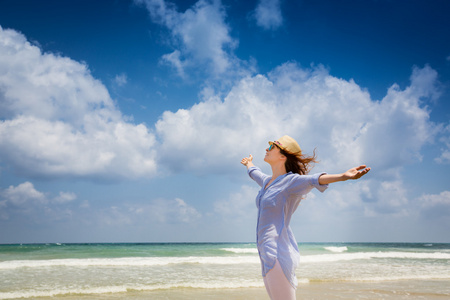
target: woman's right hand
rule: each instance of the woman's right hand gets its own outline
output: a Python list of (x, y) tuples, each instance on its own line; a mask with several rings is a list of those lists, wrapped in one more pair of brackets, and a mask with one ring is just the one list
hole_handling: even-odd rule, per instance
[(248, 168), (252, 166), (253, 166), (252, 159), (253, 161), (253, 158), (251, 154), (250, 153), (249, 157), (246, 157), (241, 160), (241, 164), (245, 165)]

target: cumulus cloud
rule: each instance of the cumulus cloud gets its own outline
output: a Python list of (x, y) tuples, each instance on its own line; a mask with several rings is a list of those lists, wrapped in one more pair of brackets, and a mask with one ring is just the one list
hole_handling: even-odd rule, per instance
[(255, 15), (257, 25), (267, 30), (276, 30), (281, 26), (283, 22), (283, 18), (281, 12), (280, 4), (280, 0), (260, 0), (254, 12), (254, 17)]
[(260, 75), (245, 78), (235, 85), (223, 100), (218, 97), (212, 96), (188, 109), (181, 109), (175, 112), (166, 111), (156, 125), (156, 132), (161, 138), (160, 160), (175, 170), (187, 169), (201, 173), (213, 169), (217, 172), (226, 172), (237, 167), (241, 156), (252, 153), (257, 161), (262, 158), (268, 140), (287, 134), (297, 139), (306, 153), (311, 153), (316, 146), (320, 162), (319, 167), (331, 172), (343, 170), (356, 164), (365, 163), (378, 170), (378, 175), (395, 174), (402, 166), (421, 160), (421, 147), (433, 139), (436, 133), (436, 126), (429, 121), (429, 113), (422, 101), (436, 96), (436, 72), (427, 66), (414, 69), (410, 86), (402, 90), (394, 84), (383, 99), (377, 102), (371, 100), (369, 93), (360, 87), (352, 80), (348, 81), (331, 76), (322, 66), (305, 69), (293, 63), (285, 63), (266, 76)]
[(54, 197), (40, 191), (36, 190), (32, 183), (27, 181), (16, 186), (10, 186), (6, 189), (0, 190), (0, 219), (4, 220), (9, 219), (11, 215), (20, 216), (30, 216), (37, 217), (41, 214), (45, 215), (52, 211), (52, 206), (71, 202), (77, 198), (76, 194), (72, 192), (59, 192), (59, 195)]
[(185, 77), (187, 69), (193, 70), (200, 66), (207, 69), (209, 74), (216, 76), (229, 72), (236, 72), (236, 67), (241, 63), (232, 52), (237, 46), (237, 41), (230, 36), (230, 28), (225, 22), (226, 14), (224, 8), (219, 0), (207, 1), (209, 0), (200, 0), (194, 5), (183, 13), (178, 11), (175, 5), (169, 2), (162, 0), (134, 0), (138, 4), (145, 5), (152, 20), (157, 23), (166, 27), (171, 31), (172, 43), (176, 49), (172, 52), (163, 56), (162, 60), (173, 66), (181, 77)]
[(430, 194), (424, 195), (419, 198), (419, 205), (424, 214), (429, 217), (440, 217), (445, 218), (448, 222), (448, 217), (450, 213), (450, 191), (444, 191), (439, 194)]
[(32, 203), (45, 204), (49, 202), (46, 197), (43, 193), (36, 190), (33, 184), (29, 182), (21, 183), (17, 187), (11, 186), (2, 192), (3, 203), (12, 205), (16, 206), (20, 206)]
[(67, 58), (49, 53), (42, 53), (39, 48), (29, 43), (23, 35), (13, 30), (0, 29), (0, 157), (3, 162), (13, 166), (14, 170), (29, 176), (65, 176), (102, 179), (131, 178), (141, 176), (150, 176), (155, 173), (156, 165), (152, 148), (155, 142), (154, 136), (144, 124), (137, 125), (129, 123), (117, 108), (103, 84), (92, 77), (87, 66)]

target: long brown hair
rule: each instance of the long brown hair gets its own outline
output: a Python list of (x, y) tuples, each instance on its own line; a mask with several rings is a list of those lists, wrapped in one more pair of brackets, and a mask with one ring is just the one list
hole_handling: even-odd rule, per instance
[(315, 150), (314, 148), (313, 155), (309, 156), (301, 154), (299, 155), (293, 154), (284, 150), (280, 148), (280, 153), (285, 156), (286, 156), (285, 167), (287, 172), (291, 172), (296, 173), (301, 175), (305, 175), (309, 173), (309, 172), (313, 166), (312, 165), (313, 163), (317, 163)]

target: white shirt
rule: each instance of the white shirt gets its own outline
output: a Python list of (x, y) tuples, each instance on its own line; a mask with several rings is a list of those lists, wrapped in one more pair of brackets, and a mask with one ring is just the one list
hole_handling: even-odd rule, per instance
[(261, 188), (256, 198), (256, 203), (258, 210), (258, 216), (256, 232), (257, 234), (257, 246), (261, 262), (263, 277), (274, 267), (277, 259), (281, 266), (286, 277), (295, 289), (297, 286), (297, 280), (295, 274), (295, 270), (299, 262), (300, 256), (296, 240), (289, 225), (292, 215), (297, 208), (302, 198), (315, 187), (322, 192), (326, 190), (329, 185), (320, 185), (318, 181), (319, 176), (326, 173), (320, 173), (312, 175), (301, 175), (290, 172), (278, 177), (266, 188), (267, 183), (271, 180), (271, 176), (265, 174), (257, 167), (249, 167), (248, 172), (249, 176), (259, 184)]

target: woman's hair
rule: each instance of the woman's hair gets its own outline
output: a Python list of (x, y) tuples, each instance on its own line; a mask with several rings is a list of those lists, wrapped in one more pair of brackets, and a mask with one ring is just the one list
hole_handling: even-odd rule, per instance
[(302, 154), (298, 155), (293, 154), (284, 150), (280, 148), (280, 153), (285, 156), (286, 156), (287, 159), (285, 163), (285, 167), (287, 172), (291, 172), (296, 173), (302, 175), (306, 175), (311, 170), (312, 166), (313, 163), (317, 163), (316, 158), (315, 149), (312, 156), (307, 156)]

